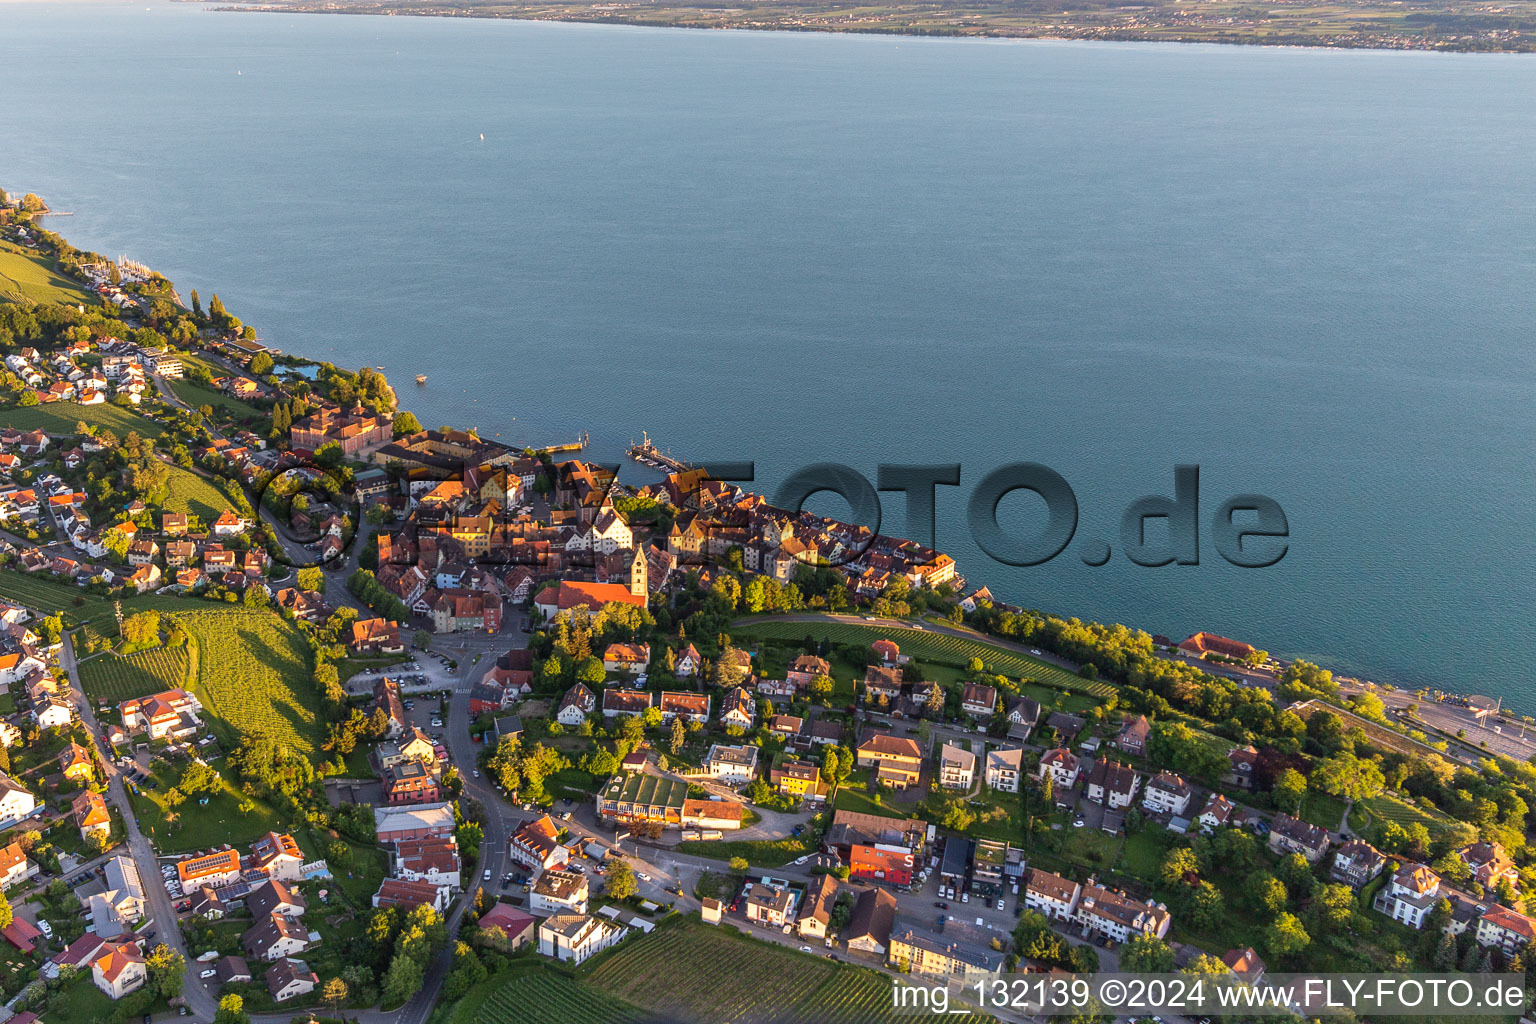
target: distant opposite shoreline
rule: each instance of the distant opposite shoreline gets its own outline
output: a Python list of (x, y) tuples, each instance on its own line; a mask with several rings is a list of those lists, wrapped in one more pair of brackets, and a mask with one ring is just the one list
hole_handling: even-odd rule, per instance
[(240, 0), (210, 9), (220, 12), (312, 13), (565, 22), (665, 28), (893, 35), (921, 38), (1187, 43), (1245, 46), (1515, 54), (1536, 52), (1536, 0), (1516, 0), (1492, 13), (1464, 0), (1419, 0), (1411, 5), (1372, 0), (1306, 0), (1291, 7), (1258, 9), (1239, 0), (1205, 0), (1196, 7), (1182, 0), (1150, 0), (1146, 3), (1070, 9), (1070, 5), (1039, 0), (1003, 5), (980, 0), (897, 0), (853, 9), (825, 0), (800, 5), (774, 0), (753, 0), (728, 8), (705, 8), (657, 3), (539, 3), (532, 0), (477, 0), (449, 7), (393, 0)]

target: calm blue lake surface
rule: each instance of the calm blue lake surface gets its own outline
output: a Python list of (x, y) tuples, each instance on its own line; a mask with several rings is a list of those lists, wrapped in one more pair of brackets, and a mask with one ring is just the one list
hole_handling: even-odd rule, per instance
[[(347, 16), (226, 14), (159, 3), (0, 4), (1, 185), (37, 191), (76, 216), (52, 224), (81, 246), (142, 260), (259, 326), (269, 343), (346, 365), (382, 364), (425, 424), (471, 424), (508, 439), (550, 443), (590, 430), (598, 455), (612, 456), (643, 430), (683, 455), (756, 459), (762, 491), (802, 464), (835, 459), (874, 477), (878, 462), (961, 462), (962, 487), (940, 489), (938, 541), (973, 579), (1020, 603), (1176, 635), (1207, 628), (1375, 678), (1531, 697), (1536, 387), (1536, 59), (1512, 57), (1143, 45), (970, 42)], [(1200, 566), (1136, 567), (1118, 553), (1120, 511), (1139, 495), (1170, 492), (1178, 462), (1201, 464), (1203, 519), (1230, 493), (1260, 491), (1284, 505), (1294, 534), (1290, 554), (1275, 568), (1243, 571), (1223, 563), (1205, 535)], [(1109, 565), (1086, 567), (1072, 548), (1047, 566), (1008, 569), (984, 558), (963, 526), (969, 489), (991, 468), (1020, 459), (1047, 463), (1071, 482), (1082, 510), (1078, 536), (1114, 542)], [(1041, 509), (1019, 496), (1003, 505), (1009, 528), (1038, 528)], [(886, 532), (904, 532), (901, 499), (888, 496)]]

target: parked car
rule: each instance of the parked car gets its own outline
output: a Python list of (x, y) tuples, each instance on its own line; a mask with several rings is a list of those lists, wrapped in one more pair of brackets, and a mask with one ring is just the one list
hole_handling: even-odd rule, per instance
[(217, 976), (217, 969), (206, 969), (200, 972), (199, 977), (203, 979), (209, 979)]

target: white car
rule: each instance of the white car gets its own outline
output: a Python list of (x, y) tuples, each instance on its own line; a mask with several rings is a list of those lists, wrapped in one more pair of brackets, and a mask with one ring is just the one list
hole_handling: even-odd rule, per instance
[(996, 909), (1000, 911), (1005, 910), (1005, 900), (1000, 897), (997, 901), (996, 905)]
[(199, 976), (202, 979), (209, 979), (217, 976), (217, 969), (206, 969), (201, 972)]
[(483, 872), (483, 881), (489, 882), (491, 879), (491, 871), (488, 869)]
[(432, 727), (443, 727), (443, 721), (439, 718), (433, 718), (431, 722)]
[(478, 779), (481, 775), (478, 769), (473, 769), (473, 776)]
[(969, 892), (962, 892), (961, 897), (961, 903), (968, 903), (969, 899)]

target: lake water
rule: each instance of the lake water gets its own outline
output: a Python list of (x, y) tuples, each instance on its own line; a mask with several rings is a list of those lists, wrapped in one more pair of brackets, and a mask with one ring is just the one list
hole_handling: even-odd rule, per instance
[[(598, 456), (612, 456), (643, 430), (683, 455), (755, 459), (764, 492), (806, 462), (840, 460), (874, 478), (877, 463), (961, 462), (962, 487), (939, 489), (938, 541), (971, 577), (1017, 602), (1175, 635), (1206, 628), (1373, 677), (1527, 697), (1536, 648), (1533, 608), (1536, 232), (1536, 59), (1516, 57), (1142, 45), (976, 42), (344, 16), (225, 14), (158, 2), (134, 5), (0, 3), (1, 185), (37, 191), (76, 215), (52, 224), (81, 246), (140, 259), (257, 325), (270, 344), (347, 365), (382, 364), (425, 424), (471, 424), (502, 438), (547, 443), (590, 430)], [(1235, 491), (1271, 495), (1289, 514), (1292, 548), (1278, 567), (1245, 571), (1223, 563), (1204, 535), (1201, 565), (1142, 569), (1117, 553), (1120, 510), (1141, 494), (1169, 493), (1177, 462), (1202, 465), (1202, 518)], [(1047, 566), (1013, 569), (987, 561), (964, 529), (965, 497), (987, 470), (1020, 459), (1048, 464), (1072, 483), (1082, 510), (1078, 536), (1115, 541), (1114, 560), (1090, 569), (1072, 548)], [(1010, 528), (1038, 526), (1038, 510), (1019, 497), (1003, 508)], [(904, 531), (900, 496), (888, 496), (886, 532)]]

